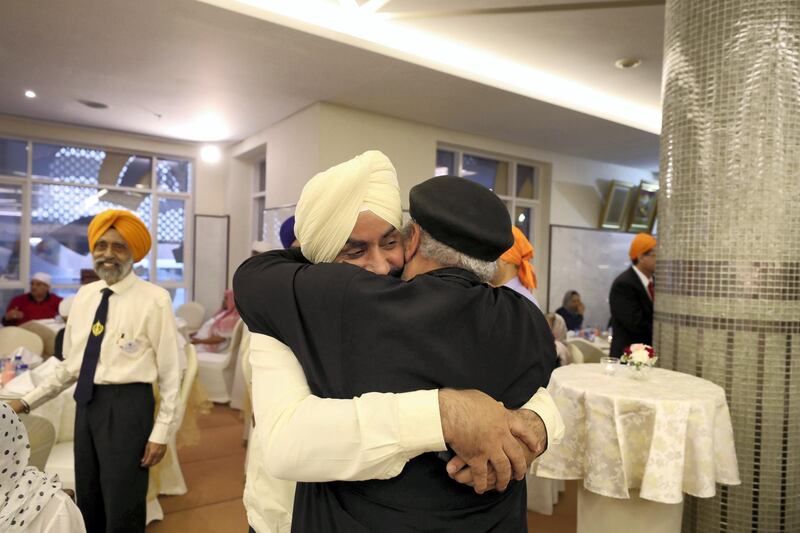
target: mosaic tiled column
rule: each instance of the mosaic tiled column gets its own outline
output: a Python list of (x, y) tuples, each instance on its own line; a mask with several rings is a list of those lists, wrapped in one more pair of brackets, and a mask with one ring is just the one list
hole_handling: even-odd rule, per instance
[(707, 378), (725, 388), (732, 413), (742, 486), (720, 487), (716, 499), (688, 499), (684, 519), (684, 532), (800, 532), (800, 0), (666, 0), (664, 115), (661, 142), (661, 191), (659, 199), (659, 248), (656, 282), (655, 342), (661, 366)]

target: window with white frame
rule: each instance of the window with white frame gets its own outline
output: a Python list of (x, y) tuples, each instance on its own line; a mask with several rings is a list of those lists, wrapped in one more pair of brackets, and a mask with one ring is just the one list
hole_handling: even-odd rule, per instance
[(93, 216), (107, 209), (123, 209), (137, 213), (155, 238), (149, 255), (135, 266), (136, 274), (165, 288), (170, 292), (176, 306), (190, 299), (191, 275), (191, 182), (192, 162), (184, 159), (124, 151), (27, 140), (0, 139), (0, 304), (3, 310), (12, 296), (27, 290), (30, 277), (40, 271), (50, 274), (53, 280), (53, 291), (62, 296), (76, 293), (81, 284), (81, 271), (93, 269), (86, 232)]
[(482, 185), (495, 192), (506, 205), (513, 224), (523, 232), (535, 248), (537, 239), (537, 233), (544, 229), (542, 202), (542, 164), (538, 163), (484, 153), (476, 150), (439, 146), (436, 153), (436, 161), (435, 176), (445, 175), (460, 176)]

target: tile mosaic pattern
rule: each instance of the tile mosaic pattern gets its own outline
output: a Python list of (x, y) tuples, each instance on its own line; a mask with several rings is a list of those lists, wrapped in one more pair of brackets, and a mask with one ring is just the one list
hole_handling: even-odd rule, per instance
[(800, 3), (796, 0), (666, 0), (664, 113), (661, 140), (661, 188), (659, 202), (659, 248), (654, 338), (662, 367), (697, 375), (725, 388), (732, 415), (742, 486), (722, 487), (714, 499), (692, 499), (685, 507), (684, 532), (800, 532)]

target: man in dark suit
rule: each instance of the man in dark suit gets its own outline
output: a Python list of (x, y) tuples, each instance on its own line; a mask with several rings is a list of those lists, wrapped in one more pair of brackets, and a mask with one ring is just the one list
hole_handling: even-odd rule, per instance
[(609, 299), (611, 312), (611, 325), (613, 329), (613, 336), (610, 351), (611, 356), (620, 357), (625, 347), (635, 343), (652, 344), (654, 288), (653, 277), (656, 265), (656, 239), (647, 233), (640, 233), (634, 239), (629, 250), (632, 266), (617, 277), (611, 287)]

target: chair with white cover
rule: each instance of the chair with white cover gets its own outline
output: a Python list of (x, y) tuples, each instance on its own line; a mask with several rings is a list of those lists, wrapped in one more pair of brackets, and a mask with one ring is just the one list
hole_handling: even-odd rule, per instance
[(579, 348), (575, 345), (568, 341), (567, 343), (567, 347), (570, 353), (570, 356), (573, 364), (580, 364), (584, 363), (583, 354)]
[(50, 452), (43, 470), (48, 473), (53, 473), (58, 475), (64, 489), (75, 490), (74, 451), (74, 430), (76, 406), (73, 397), (75, 386), (73, 385), (48, 403), (58, 402), (63, 405), (55, 443)]
[(234, 329), (229, 346), (225, 351), (217, 353), (201, 351), (197, 354), (199, 369), (199, 378), (211, 401), (217, 403), (230, 403), (234, 377), (244, 325), (240, 319)]
[[(195, 347), (188, 343), (184, 349), (186, 356), (186, 367), (182, 379), (179, 397), (178, 417), (174, 430), (171, 434), (163, 464), (170, 466), (160, 468), (158, 472), (159, 495), (182, 495), (187, 493), (188, 489), (181, 471), (177, 451), (177, 433), (183, 420), (194, 383), (198, 374), (198, 361)], [(157, 497), (147, 501), (146, 523), (163, 519), (163, 512)], [(155, 476), (150, 476), (149, 483), (154, 483)]]
[(43, 343), (43, 350), (41, 354), (45, 359), (53, 355), (55, 351), (55, 347), (56, 331), (46, 325), (36, 321), (28, 321), (20, 326), (21, 328), (31, 332), (40, 337)]
[(187, 333), (190, 334), (196, 333), (202, 326), (205, 318), (205, 309), (203, 305), (197, 302), (187, 302), (178, 307), (175, 312), (175, 316), (179, 317), (186, 321), (187, 325)]
[(576, 338), (568, 341), (570, 347), (576, 347), (581, 352), (583, 363), (599, 363), (602, 357), (607, 356), (602, 350), (593, 343), (584, 339)]
[(41, 355), (44, 348), (44, 343), (41, 338), (37, 334), (20, 327), (11, 326), (0, 329), (0, 357), (9, 355), (19, 347), (23, 347), (32, 352)]
[(28, 434), (30, 449), (29, 465), (34, 466), (40, 470), (44, 470), (47, 461), (54, 444), (56, 436), (55, 429), (52, 423), (44, 417), (22, 414), (20, 418)]

